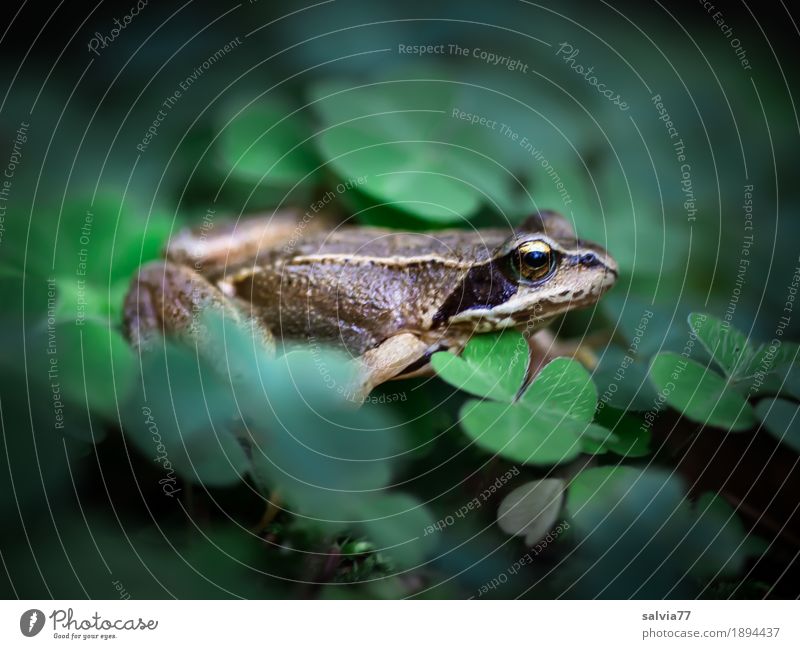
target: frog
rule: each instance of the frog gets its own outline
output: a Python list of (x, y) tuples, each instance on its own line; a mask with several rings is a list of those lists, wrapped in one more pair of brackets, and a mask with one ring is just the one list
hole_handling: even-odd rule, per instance
[(198, 324), (201, 315), (211, 310), (247, 328), (265, 352), (274, 356), (286, 342), (335, 346), (349, 354), (356, 369), (352, 392), (363, 400), (375, 387), (387, 381), (432, 373), (430, 359), (438, 351), (460, 353), (473, 335), (516, 328), (533, 337), (561, 314), (593, 306), (615, 284), (619, 273), (616, 261), (601, 245), (578, 238), (570, 221), (558, 212), (541, 209), (512, 227), (415, 231), (342, 223), (329, 215), (285, 209), (267, 215), (244, 218), (213, 228), (182, 230), (168, 242), (161, 259), (145, 264), (134, 278), (124, 301), (124, 333), (135, 348), (144, 348), (166, 335), (194, 345), (211, 359), (221, 354)]

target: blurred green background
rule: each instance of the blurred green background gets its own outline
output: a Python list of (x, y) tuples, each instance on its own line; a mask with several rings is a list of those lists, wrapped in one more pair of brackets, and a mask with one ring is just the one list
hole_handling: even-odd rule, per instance
[[(135, 270), (182, 228), (288, 206), (307, 211), (319, 200), (344, 219), (410, 230), (514, 224), (538, 209), (556, 209), (572, 220), (580, 236), (604, 245), (621, 265), (619, 285), (594, 309), (557, 322), (560, 336), (605, 333), (592, 379), (601, 397), (634, 339), (637, 359), (608, 405), (638, 426), (656, 394), (645, 373), (655, 353), (682, 350), (689, 336), (688, 314), (702, 311), (730, 323), (751, 341), (800, 340), (800, 315), (786, 308), (800, 261), (798, 159), (796, 33), (787, 14), (752, 13), (746, 6), (708, 10), (701, 2), (665, 7), (657, 3), (375, 2), (338, 0), (318, 3), (224, 3), (60, 5), (58, 9), (23, 7), (2, 40), (0, 235), (0, 420), (3, 436), (0, 464), (0, 588), (5, 597), (367, 597), (526, 597), (797, 596), (797, 375), (780, 375), (790, 389), (780, 442), (756, 425), (740, 436), (673, 410), (662, 413), (636, 453), (605, 448), (554, 469), (545, 462), (516, 463), (472, 444), (457, 423), (465, 398), (442, 381), (384, 386), (385, 403), (343, 410), (319, 384), (319, 364), (343, 371), (340, 356), (299, 355), (286, 364), (247, 355), (247, 342), (225, 335), (245, 379), (225, 381), (185, 350), (171, 347), (143, 361), (121, 335), (121, 303)], [(498, 507), (512, 489), (545, 477), (572, 484), (552, 522), (572, 521), (569, 529), (512, 574), (508, 571), (536, 547), (494, 524)], [(514, 468), (519, 474), (468, 517), (455, 513)], [(257, 527), (269, 493), (287, 507), (265, 529)], [(152, 420), (172, 465), (159, 458)]]

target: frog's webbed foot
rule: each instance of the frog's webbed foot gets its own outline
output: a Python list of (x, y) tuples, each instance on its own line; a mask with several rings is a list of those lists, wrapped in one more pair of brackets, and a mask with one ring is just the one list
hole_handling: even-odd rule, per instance
[(132, 282), (123, 307), (125, 333), (132, 345), (138, 348), (146, 348), (161, 336), (172, 336), (184, 342), (197, 344), (201, 352), (213, 359), (213, 351), (208, 348), (209, 343), (207, 333), (202, 325), (202, 316), (209, 312), (214, 312), (238, 325), (248, 326), (261, 340), (271, 353), (274, 348), (273, 336), (256, 319), (248, 317), (246, 309), (225, 295), (202, 275), (183, 265), (160, 261), (150, 263), (142, 267)]
[(366, 352), (355, 360), (356, 368), (356, 377), (349, 396), (353, 401), (360, 403), (364, 401), (374, 387), (395, 377), (412, 364), (424, 357), (430, 345), (411, 333), (403, 333), (390, 337), (377, 347)]

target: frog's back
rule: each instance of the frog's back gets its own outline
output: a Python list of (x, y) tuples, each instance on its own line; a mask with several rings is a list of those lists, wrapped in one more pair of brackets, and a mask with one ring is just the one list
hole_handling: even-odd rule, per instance
[(469, 265), (488, 259), (494, 251), (508, 236), (509, 232), (501, 229), (490, 229), (470, 231), (454, 229), (428, 232), (405, 232), (383, 228), (363, 227), (342, 227), (330, 232), (315, 232), (299, 240), (294, 248), (288, 250), (292, 257), (317, 257), (329, 255), (347, 256), (355, 260), (368, 258), (386, 265), (411, 263), (415, 260), (449, 263), (452, 267), (457, 264)]
[(231, 280), (231, 288), (236, 295), (254, 307), (262, 320), (272, 324), (274, 333), (283, 338), (311, 338), (344, 346), (354, 354), (360, 354), (401, 331), (418, 333), (431, 330), (434, 316), (444, 298), (458, 288), (466, 272), (476, 263), (487, 260), (503, 239), (501, 230), (481, 231), (480, 236), (465, 236), (465, 231), (442, 231), (434, 233), (407, 233), (377, 228), (342, 228), (326, 233), (316, 233), (298, 240), (294, 248), (263, 250), (253, 268), (256, 272), (243, 272)]

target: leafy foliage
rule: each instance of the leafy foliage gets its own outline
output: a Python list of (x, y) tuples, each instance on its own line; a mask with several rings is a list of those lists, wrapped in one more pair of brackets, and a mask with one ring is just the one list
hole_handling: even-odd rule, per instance
[(672, 474), (658, 470), (641, 471), (630, 467), (607, 467), (590, 469), (580, 473), (570, 485), (566, 500), (566, 512), (574, 526), (577, 539), (576, 556), (562, 576), (574, 597), (591, 592), (607, 598), (638, 597), (644, 598), (685, 597), (697, 595), (709, 580), (736, 574), (741, 570), (747, 557), (763, 550), (757, 542), (749, 540), (734, 512), (724, 501), (712, 494), (705, 494), (693, 504), (686, 500), (682, 485)]
[(564, 482), (558, 479), (546, 479), (527, 483), (517, 488), (504, 498), (497, 512), (498, 525), (504, 532), (524, 537), (526, 545), (532, 546), (548, 533), (557, 520), (563, 503)]
[(688, 319), (693, 333), (701, 342), (717, 365), (724, 371), (724, 378), (711, 368), (687, 357), (683, 357), (671, 352), (662, 352), (655, 357), (650, 368), (650, 378), (663, 395), (667, 402), (688, 417), (702, 423), (738, 431), (752, 428), (757, 421), (756, 414), (747, 399), (762, 394), (784, 390), (786, 379), (798, 355), (798, 345), (791, 343), (752, 344), (744, 334), (725, 322), (706, 314), (692, 313)]
[[(577, 361), (563, 358), (554, 360), (539, 372), (532, 383), (516, 398), (523, 385), (518, 381), (527, 365), (527, 343), (517, 331), (475, 338), (468, 343), (464, 353), (466, 360), (455, 359), (451, 352), (440, 352), (433, 356), (432, 363), (445, 380), (458, 387), (464, 387), (471, 392), (480, 394), (482, 387), (487, 400), (465, 402), (460, 418), (464, 431), (483, 449), (512, 461), (530, 464), (554, 464), (574, 459), (581, 452), (583, 440), (602, 443), (615, 439), (611, 432), (591, 422), (597, 401), (596, 391), (589, 375)], [(503, 398), (506, 402), (488, 400), (493, 396)]]
[[(31, 54), (48, 45), (56, 62), (48, 84), (17, 74), (4, 101), (4, 124), (32, 123), (0, 205), (0, 369), (0, 484), (6, 593), (30, 599), (92, 597), (465, 597), (505, 573), (509, 588), (494, 596), (676, 597), (774, 594), (773, 575), (782, 574), (779, 593), (796, 598), (796, 571), (787, 571), (785, 539), (776, 533), (767, 569), (741, 570), (760, 550), (720, 495), (688, 496), (680, 478), (705, 442), (715, 449), (702, 475), (737, 503), (728, 469), (715, 458), (732, 439), (749, 447), (778, 439), (790, 473), (798, 442), (797, 317), (779, 320), (797, 291), (798, 187), (776, 182), (775, 169), (795, 169), (796, 118), (782, 78), (760, 64), (757, 93), (722, 38), (703, 46), (715, 75), (685, 59), (685, 32), (660, 33), (660, 57), (624, 23), (609, 22), (583, 3), (565, 3), (559, 15), (524, 4), (457, 6), (458, 20), (417, 20), (431, 8), (424, 4), (320, 3), (297, 17), (265, 2), (227, 13), (224, 22), (245, 33), (262, 24), (251, 43), (205, 69), (170, 109), (164, 103), (222, 33), (205, 7), (162, 24), (143, 49), (133, 36), (120, 39), (71, 88), (59, 39), (40, 39)], [(584, 339), (597, 364), (559, 357), (530, 380), (527, 342), (515, 332), (474, 337), (461, 355), (434, 354), (435, 378), (382, 385), (361, 409), (348, 400), (349, 358), (313, 346), (273, 359), (230, 323), (209, 322), (214, 358), (168, 340), (138, 357), (121, 334), (121, 302), (139, 265), (158, 257), (171, 236), (186, 226), (212, 231), (227, 219), (288, 206), (313, 216), (323, 210), (348, 222), (408, 229), (507, 227), (539, 208), (562, 210), (581, 236), (609, 249), (621, 266), (618, 287), (593, 310), (554, 320), (559, 338)], [(575, 58), (627, 100), (622, 112), (556, 52), (562, 41), (581, 48)], [(402, 56), (385, 43), (461, 43), (469, 55)], [(742, 156), (753, 182), (754, 237), (742, 253)], [(488, 42), (527, 68), (512, 70), (471, 55)], [(653, 109), (656, 91), (680, 132), (679, 144)], [(678, 147), (691, 153), (691, 178), (679, 177)], [(597, 18), (608, 34), (588, 40), (582, 25)], [(535, 542), (545, 548), (520, 570), (509, 573)], [(762, 511), (741, 515), (764, 534)], [(513, 462), (517, 483), (499, 484)], [(758, 40), (736, 34), (755, 56)], [(554, 524), (569, 519), (572, 528), (562, 535)], [(158, 106), (166, 117), (149, 131)]]
[(755, 417), (751, 407), (742, 395), (735, 391), (728, 381), (712, 370), (691, 359), (682, 358), (679, 354), (664, 351), (655, 358), (650, 369), (650, 376), (656, 387), (660, 389), (669, 403), (690, 418), (705, 424), (737, 430), (746, 430), (754, 425)]
[(392, 205), (440, 225), (458, 222), (473, 215), (484, 202), (504, 188), (504, 170), (481, 152), (484, 134), (467, 122), (453, 119), (451, 114), (458, 101), (458, 88), (427, 81), (405, 81), (362, 85), (340, 82), (324, 82), (314, 87), (311, 94), (315, 109), (322, 119), (323, 129), (318, 141), (319, 153), (342, 178), (370, 177), (363, 190), (375, 200)]
[(257, 100), (233, 111), (220, 129), (220, 168), (240, 179), (257, 183), (264, 181), (269, 185), (289, 188), (302, 182), (313, 182), (313, 172), (318, 163), (309, 144), (305, 141), (309, 136), (309, 129), (302, 117), (287, 102), (272, 98), (266, 100)]
[[(742, 391), (747, 390), (751, 393), (757, 394), (774, 389), (775, 381), (787, 372), (797, 360), (800, 348), (797, 344), (785, 342), (753, 343), (741, 332), (732, 326), (710, 315), (693, 313), (689, 317), (689, 323), (691, 328), (729, 379)], [(752, 380), (759, 378), (758, 385)]]
[[(416, 565), (431, 550), (430, 542), (416, 542), (417, 533), (432, 522), (423, 505), (409, 496), (387, 491), (393, 470), (392, 458), (402, 446), (402, 429), (388, 411), (367, 405), (357, 410), (346, 398), (352, 375), (344, 356), (324, 349), (292, 352), (276, 360), (258, 348), (246, 330), (217, 318), (205, 318), (215, 349), (224, 349), (228, 375), (186, 349), (170, 346), (148, 355), (140, 392), (130, 401), (128, 433), (140, 449), (160, 463), (167, 475), (172, 471), (187, 480), (209, 487), (236, 485), (249, 477), (265, 495), (280, 499), (285, 508), (312, 526), (320, 526), (330, 533), (362, 528), (397, 565)], [(205, 408), (197, 409), (196, 395), (201, 395)]]
[(528, 368), (529, 353), (527, 344), (523, 337), (515, 333), (503, 333), (505, 334), (478, 336), (473, 338), (465, 348), (461, 355), (442, 353), (434, 354), (431, 359), (432, 366), (439, 376), (452, 385), (475, 396), (511, 403), (517, 398)]

